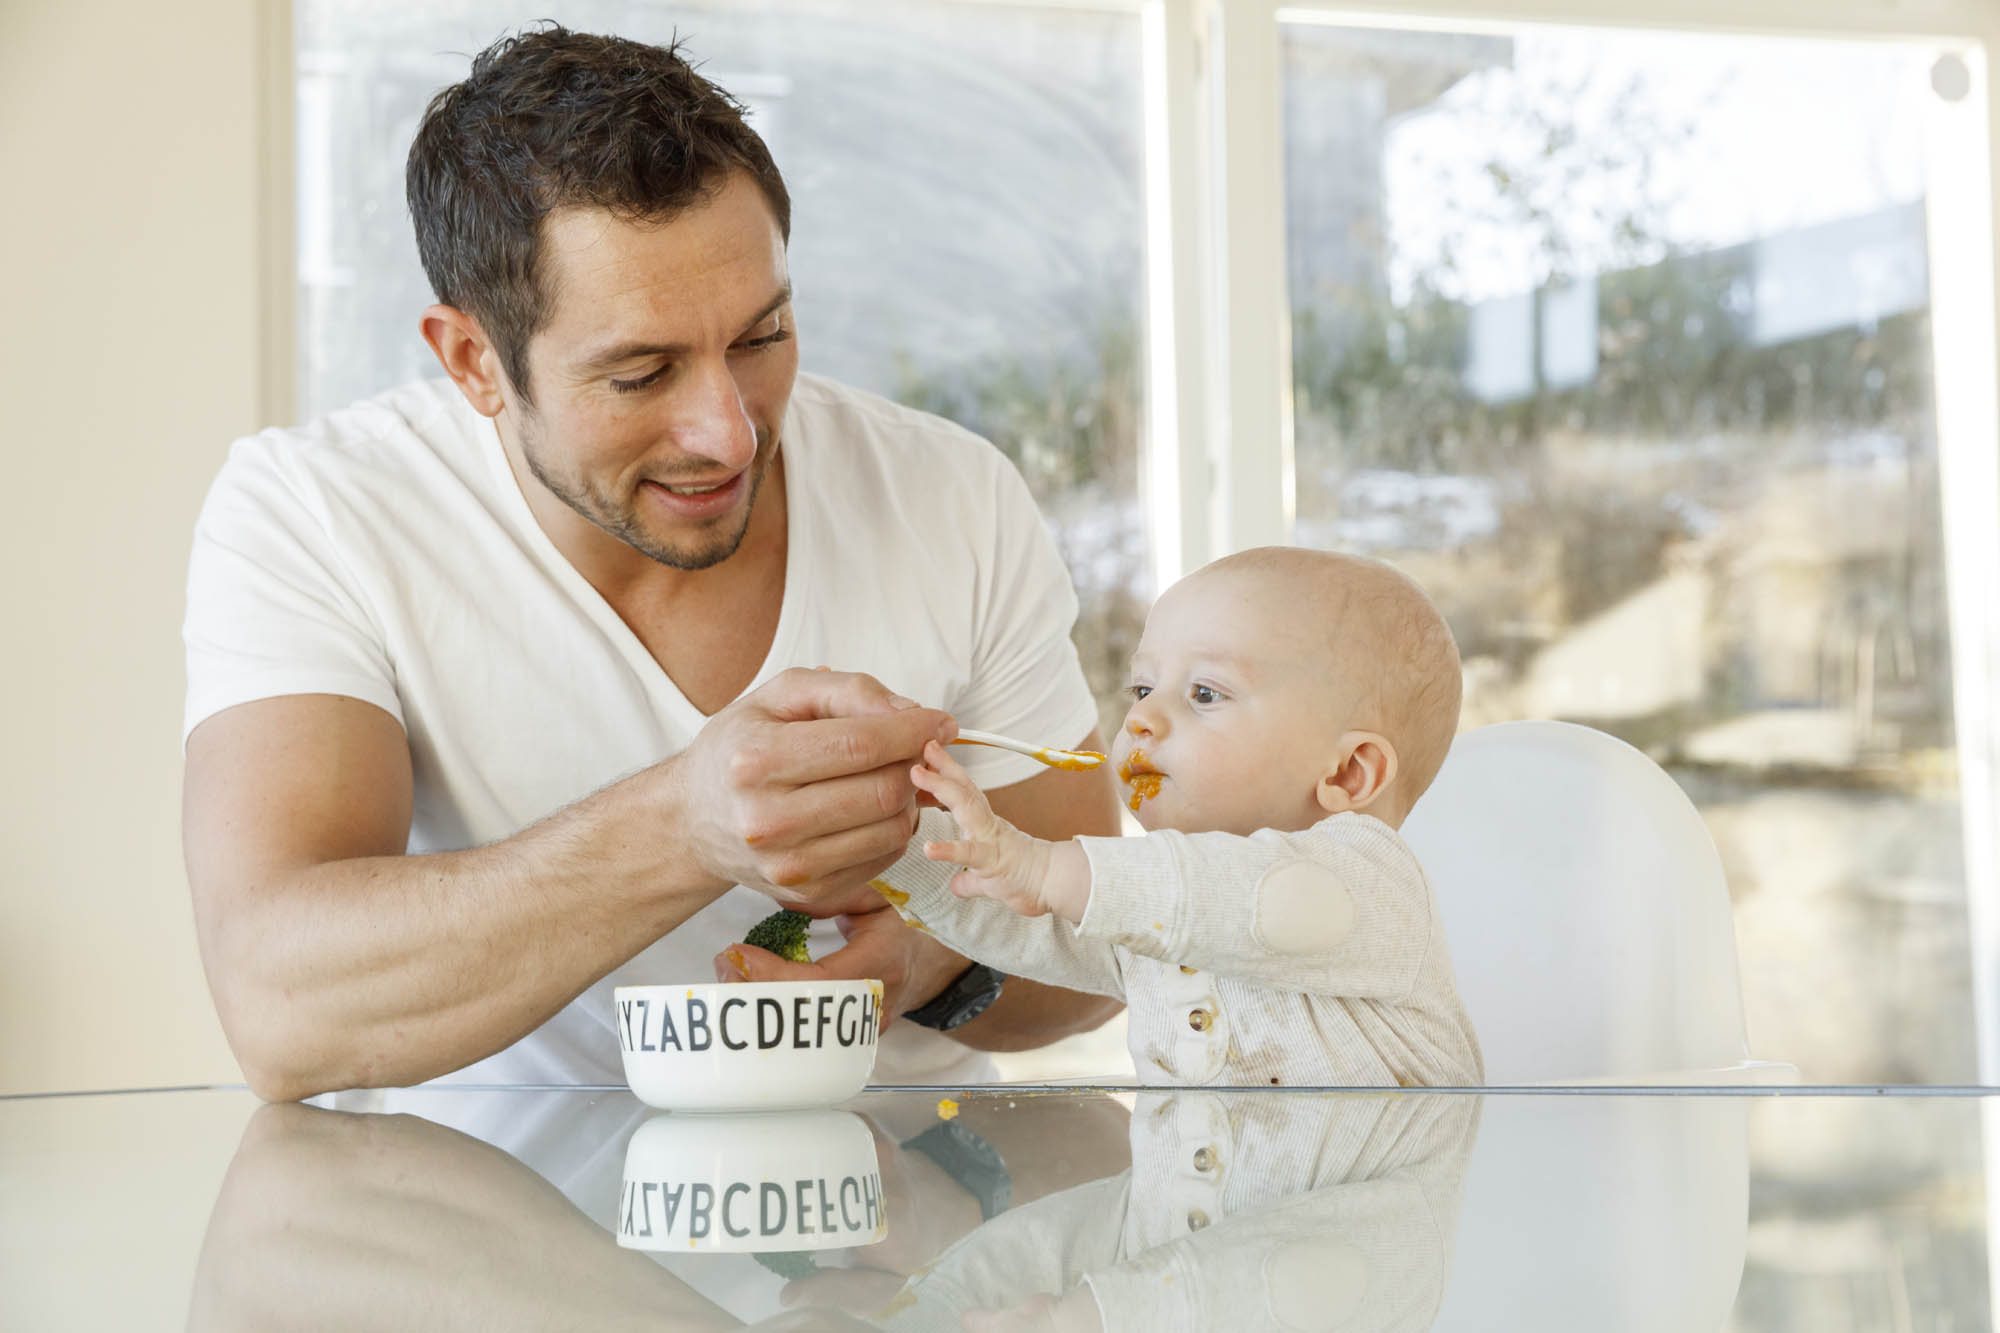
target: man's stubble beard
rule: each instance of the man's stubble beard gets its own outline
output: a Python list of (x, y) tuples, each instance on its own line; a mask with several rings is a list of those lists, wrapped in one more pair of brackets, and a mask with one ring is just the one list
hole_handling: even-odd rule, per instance
[(622, 512), (606, 498), (593, 494), (586, 485), (557, 476), (542, 462), (535, 420), (524, 417), (519, 431), (523, 457), (532, 475), (552, 494), (589, 522), (658, 563), (682, 571), (698, 571), (713, 567), (733, 555), (744, 540), (764, 478), (777, 449), (771, 433), (761, 427), (756, 428), (756, 450), (749, 468), (748, 489), (735, 530), (718, 535), (696, 550), (670, 548), (657, 543), (646, 531), (629, 504)]

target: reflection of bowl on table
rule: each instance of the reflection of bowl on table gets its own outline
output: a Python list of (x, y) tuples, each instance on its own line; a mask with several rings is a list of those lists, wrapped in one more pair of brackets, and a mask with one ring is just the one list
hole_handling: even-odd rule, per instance
[(884, 992), (880, 981), (863, 979), (784, 982), (707, 983), (616, 987), (614, 1019), (626, 1078), (634, 1093), (650, 1105), (671, 1110), (764, 1110), (829, 1106), (861, 1091), (874, 1067)]
[(887, 1236), (886, 1212), (874, 1139), (865, 1122), (853, 1113), (823, 1110), (712, 1115), (656, 1115), (640, 1126), (627, 1146), (617, 1219), (617, 1242), (626, 1248), (683, 1252), (756, 1252), (818, 1250), (875, 1244)]

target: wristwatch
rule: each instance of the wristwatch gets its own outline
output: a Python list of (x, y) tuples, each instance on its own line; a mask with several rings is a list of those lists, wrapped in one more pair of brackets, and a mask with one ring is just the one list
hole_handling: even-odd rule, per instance
[(941, 1121), (899, 1146), (924, 1154), (968, 1191), (977, 1202), (984, 1220), (989, 1220), (1006, 1209), (1011, 1199), (1011, 1178), (997, 1150), (984, 1138), (954, 1122)]
[(942, 1032), (954, 1029), (983, 1013), (1001, 994), (1006, 974), (984, 964), (974, 963), (927, 1003), (902, 1015), (907, 1020)]

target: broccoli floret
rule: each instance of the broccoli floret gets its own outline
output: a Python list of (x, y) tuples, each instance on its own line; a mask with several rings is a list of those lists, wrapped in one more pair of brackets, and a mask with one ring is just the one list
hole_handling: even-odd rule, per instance
[(808, 952), (807, 941), (812, 918), (803, 913), (788, 909), (781, 909), (754, 925), (744, 938), (744, 942), (797, 963), (808, 963), (812, 961)]
[(752, 1256), (759, 1264), (788, 1281), (797, 1281), (811, 1276), (819, 1270), (815, 1257), (811, 1252), (802, 1251), (757, 1253)]

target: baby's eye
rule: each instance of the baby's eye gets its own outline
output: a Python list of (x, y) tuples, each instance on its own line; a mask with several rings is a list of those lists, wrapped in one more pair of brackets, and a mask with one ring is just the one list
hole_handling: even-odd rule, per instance
[(1221, 697), (1212, 687), (1201, 684), (1191, 686), (1190, 697), (1193, 702), (1202, 705), (1218, 703)]
[(1140, 684), (1134, 684), (1128, 687), (1128, 691), (1135, 701), (1145, 699), (1151, 692), (1152, 687)]

